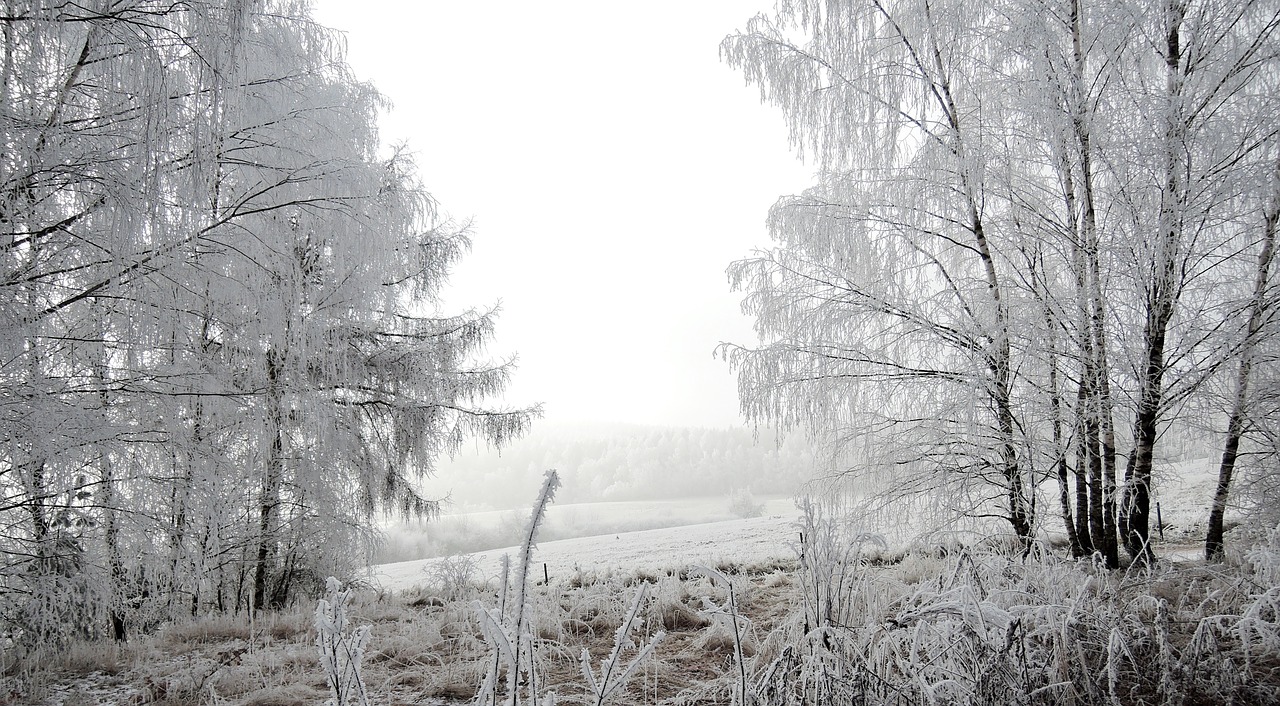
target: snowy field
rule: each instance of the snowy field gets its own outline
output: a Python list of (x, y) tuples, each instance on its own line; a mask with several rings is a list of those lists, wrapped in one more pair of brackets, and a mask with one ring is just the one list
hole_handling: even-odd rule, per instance
[[(789, 560), (795, 556), (793, 546), (798, 538), (794, 524), (798, 516), (794, 512), (770, 516), (544, 542), (540, 543), (535, 554), (538, 573), (544, 563), (551, 581), (567, 579), (577, 574), (594, 577), (606, 577), (614, 571), (660, 573), (693, 565), (714, 566), (728, 562), (743, 566)], [(385, 590), (402, 590), (431, 583), (441, 558), (378, 565), (372, 568), (372, 583)], [(513, 546), (472, 554), (479, 580), (499, 576), (501, 557), (505, 554), (514, 555), (517, 548)]]
[[(729, 521), (749, 516), (733, 506), (729, 496), (716, 496), (674, 500), (580, 503), (549, 506), (540, 537), (544, 542)], [(397, 524), (384, 528), (385, 544), (378, 563), (389, 563), (434, 557), (482, 552), (518, 544), (529, 514), (529, 507), (514, 509), (445, 514), (431, 522)], [(791, 497), (774, 496), (749, 499), (758, 509), (755, 516), (794, 515), (795, 505)]]
[[(738, 566), (764, 565), (795, 560), (798, 512), (791, 498), (762, 498), (766, 516), (746, 519), (733, 519), (724, 498), (702, 498), (683, 501), (587, 503), (550, 507), (542, 536), (553, 538), (539, 543), (535, 556), (537, 574), (545, 563), (547, 575), (553, 582), (579, 577), (604, 578), (616, 572), (658, 574), (695, 565), (714, 566), (731, 562)], [(1216, 473), (1214, 459), (1201, 459), (1166, 465), (1159, 471), (1153, 502), (1160, 502), (1167, 535), (1162, 540), (1154, 526), (1157, 553), (1176, 561), (1195, 561), (1201, 556), (1204, 523)], [(485, 535), (502, 526), (513, 540), (510, 546), (469, 553), (459, 552), (475, 561), (471, 569), (478, 581), (494, 579), (499, 575), (502, 555), (516, 555), (515, 540), (529, 512), (511, 510), (443, 516), (438, 529), (427, 526), (428, 533)], [(384, 590), (403, 590), (438, 582), (444, 556), (371, 566), (370, 583)], [(1056, 502), (1043, 505), (1045, 536), (1054, 540), (1062, 535)], [(910, 526), (875, 527), (899, 539), (889, 541), (898, 549), (906, 544), (900, 539), (913, 533)], [(1050, 484), (1042, 489), (1046, 498), (1056, 498), (1056, 487)], [(658, 528), (625, 531), (648, 523)]]

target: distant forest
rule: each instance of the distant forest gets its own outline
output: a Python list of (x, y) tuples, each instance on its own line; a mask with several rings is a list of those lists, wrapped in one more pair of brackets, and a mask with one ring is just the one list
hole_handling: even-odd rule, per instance
[(677, 428), (628, 425), (565, 426), (537, 425), (532, 433), (501, 450), (472, 448), (450, 461), (442, 461), (430, 489), (449, 493), (450, 501), (444, 512), (472, 509), (502, 509), (525, 506), (536, 492), (546, 469), (557, 468), (564, 483), (557, 498), (559, 503), (670, 499), (727, 494), (744, 488), (758, 495), (790, 494), (811, 477), (815, 466), (815, 450), (802, 434), (791, 433), (780, 441), (774, 431), (725, 428)]

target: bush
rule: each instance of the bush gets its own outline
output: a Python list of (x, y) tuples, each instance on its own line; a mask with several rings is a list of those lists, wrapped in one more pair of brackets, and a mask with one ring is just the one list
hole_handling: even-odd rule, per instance
[(729, 510), (734, 516), (742, 518), (753, 518), (763, 515), (764, 505), (756, 500), (749, 489), (743, 488), (732, 491), (729, 497)]
[(473, 590), (483, 585), (478, 576), (478, 563), (473, 555), (465, 554), (446, 557), (429, 565), (425, 570), (431, 583), (439, 590), (441, 596), (447, 600), (460, 600)]

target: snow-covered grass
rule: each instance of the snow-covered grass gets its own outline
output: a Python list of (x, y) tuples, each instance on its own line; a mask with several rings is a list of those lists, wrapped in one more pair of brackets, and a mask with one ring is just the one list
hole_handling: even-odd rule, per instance
[[(1280, 533), (1224, 565), (1195, 560), (1192, 531), (1157, 548), (1192, 549), (1189, 561), (1111, 572), (1088, 561), (1073, 561), (1045, 546), (1029, 560), (1001, 552), (1000, 542), (962, 544), (951, 534), (942, 552), (935, 545), (881, 544), (881, 535), (901, 536), (905, 527), (876, 524), (878, 515), (829, 514), (775, 501), (767, 516), (540, 542), (533, 557), (525, 630), (537, 684), (519, 683), (525, 704), (555, 693), (561, 703), (589, 703), (662, 704), (753, 702), (759, 704), (894, 703), (1047, 704), (1264, 703), (1280, 700)], [(19, 665), (0, 685), (0, 704), (320, 704), (327, 689), (309, 622), (313, 606), (302, 606), (250, 622), (243, 616), (210, 617), (171, 626), (122, 647), (101, 643), (81, 643), (67, 654)], [(473, 554), (376, 566), (350, 606), (351, 626), (371, 625), (363, 672), (373, 703), (462, 703), (472, 701), (495, 663), (493, 635), (484, 636), (477, 609), (499, 610), (499, 557), (517, 551), (510, 547)], [(1204, 462), (1181, 467), (1182, 483), (1165, 478), (1161, 497), (1169, 530), (1197, 516), (1212, 475)], [(580, 516), (626, 517), (612, 505), (573, 508)], [(627, 678), (614, 692), (598, 678), (613, 667)], [(659, 631), (666, 633), (647, 658), (627, 668)], [(621, 632), (632, 607), (638, 619)]]
[[(870, 535), (855, 542), (856, 524), (809, 525), (802, 566), (721, 566), (722, 571), (619, 569), (593, 576), (552, 577), (551, 584), (531, 586), (527, 600), (540, 699), (553, 691), (563, 704), (597, 702), (580, 666), (584, 649), (592, 665), (615, 653), (625, 665), (638, 653), (617, 638), (642, 585), (649, 585), (629, 633), (635, 645), (647, 645), (660, 630), (666, 635), (611, 697), (613, 704), (728, 704), (738, 693), (759, 704), (808, 703), (1134, 704), (1209, 703), (1232, 694), (1237, 703), (1269, 703), (1280, 697), (1280, 637), (1275, 614), (1280, 605), (1280, 536), (1239, 566), (1167, 565), (1151, 571), (1112, 572), (1054, 555), (1028, 562), (992, 551), (966, 550), (944, 556), (930, 552), (877, 555)], [(105, 664), (111, 673), (46, 678), (17, 704), (320, 704), (326, 688), (305, 606), (268, 621), (204, 620), (167, 629), (105, 659), (79, 654), (80, 668)], [(351, 626), (371, 625), (363, 673), (374, 703), (464, 703), (474, 698), (493, 657), (477, 623), (477, 604), (496, 606), (495, 585), (479, 580), (445, 591), (432, 585), (399, 592), (363, 591), (351, 601)]]

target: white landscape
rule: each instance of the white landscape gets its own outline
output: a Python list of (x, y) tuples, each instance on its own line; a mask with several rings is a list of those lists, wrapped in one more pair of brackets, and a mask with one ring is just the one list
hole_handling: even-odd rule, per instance
[(0, 0), (0, 706), (844, 706), (1170, 706), (1280, 704), (1280, 3), (1273, 0), (543, 0)]
[[(798, 544), (795, 513), (785, 515), (724, 521), (651, 530), (540, 542), (536, 554), (535, 578), (543, 576), (544, 565), (553, 581), (609, 579), (612, 575), (638, 572), (653, 575), (683, 571), (696, 566), (755, 566), (778, 565), (794, 561)], [(446, 557), (377, 565), (372, 568), (371, 585), (378, 589), (398, 591), (428, 586), (436, 580), (439, 565)], [(516, 556), (515, 546), (466, 555), (475, 561), (475, 578), (496, 584), (503, 556)]]
[[(801, 517), (797, 498), (771, 498), (759, 503), (760, 517), (730, 517), (728, 498), (708, 498), (690, 501), (587, 503), (547, 508), (547, 527), (559, 522), (571, 529), (572, 538), (538, 542), (534, 558), (535, 580), (543, 577), (544, 568), (553, 583), (606, 581), (614, 577), (673, 575), (697, 566), (751, 568), (758, 572), (797, 562), (800, 547)], [(1211, 493), (1217, 470), (1209, 458), (1168, 465), (1159, 499), (1164, 526), (1155, 545), (1156, 554), (1170, 561), (1192, 565), (1204, 555), (1198, 542), (1205, 530), (1207, 511), (1200, 500)], [(372, 565), (367, 581), (378, 591), (401, 591), (439, 586), (442, 563), (466, 560), (473, 579), (484, 585), (498, 585), (503, 560), (518, 556), (518, 545), (475, 552)], [(980, 533), (942, 532), (927, 517), (887, 525), (880, 516), (868, 514), (850, 520), (856, 532), (879, 536), (885, 543), (884, 548), (869, 546), (877, 554), (926, 550), (952, 542), (980, 542)], [(438, 524), (458, 524), (447, 532), (471, 531), (517, 520), (527, 522), (528, 511), (509, 510), (442, 517)], [(592, 527), (604, 524), (633, 525), (648, 522), (670, 527), (596, 534)], [(1063, 532), (1050, 530), (1040, 540), (1050, 545), (1066, 542)], [(420, 530), (429, 534), (437, 528), (429, 524)]]
[[(754, 506), (766, 515), (536, 543), (531, 555), (527, 605), (532, 626), (541, 640), (559, 644), (585, 644), (599, 658), (607, 651), (627, 607), (622, 597), (635, 595), (642, 586), (650, 598), (633, 630), (649, 641), (659, 629), (667, 633), (613, 701), (725, 702), (733, 699), (734, 640), (722, 620), (726, 585), (716, 579), (733, 581), (743, 624), (744, 663), (756, 674), (783, 656), (787, 632), (797, 627), (787, 614), (799, 591), (831, 591), (860, 605), (867, 624), (931, 616), (965, 630), (988, 620), (987, 630), (1008, 630), (1011, 619), (1031, 619), (1017, 591), (1033, 588), (1076, 604), (1057, 606), (1073, 614), (1094, 600), (1105, 610), (1150, 611), (1143, 586), (1166, 592), (1190, 578), (1229, 588), (1221, 574), (1204, 565), (1199, 545), (1205, 511), (1190, 500), (1203, 496), (1212, 480), (1207, 459), (1168, 467), (1170, 493), (1164, 497), (1168, 537), (1155, 545), (1161, 568), (1097, 586), (1097, 570), (1052, 560), (1003, 588), (1018, 560), (983, 546), (980, 534), (927, 533), (928, 522), (892, 527), (859, 518), (845, 518), (835, 536), (801, 544), (801, 532), (818, 530), (791, 499), (775, 498)], [(68, 663), (95, 667), (89, 675), (44, 683), (41, 703), (115, 705), (185, 701), (204, 688), (213, 700), (242, 690), (245, 704), (308, 704), (320, 698), (327, 684), (310, 666), (315, 648), (309, 610), (292, 609), (268, 616), (259, 624), (217, 618), (165, 627), (157, 639), (114, 650), (78, 648), (66, 657)], [(355, 623), (372, 623), (362, 676), (366, 689), (392, 703), (450, 704), (467, 702), (486, 652), (481, 634), (459, 634), (480, 605), (498, 600), (505, 562), (515, 573), (522, 547), (514, 546), (473, 553), (371, 566), (346, 612)], [(595, 522), (724, 515), (727, 497), (692, 501), (580, 504), (560, 509), (577, 520), (567, 524), (585, 531)], [(582, 688), (579, 664), (551, 661), (542, 666), (560, 698), (573, 699)], [(1265, 573), (1280, 569), (1280, 536), (1250, 560)], [(966, 584), (936, 577), (967, 570), (990, 594), (985, 598), (956, 592)], [(508, 523), (513, 511), (491, 511), (466, 517), (466, 527)], [(815, 582), (805, 574), (834, 572), (836, 586)], [(1269, 592), (1256, 597), (1264, 610), (1275, 597)], [(1046, 545), (1063, 543), (1061, 534), (1041, 538)], [(801, 550), (811, 552), (809, 564), (800, 560)], [(688, 678), (702, 672), (717, 678)], [(1212, 600), (1212, 590), (1195, 600)]]

